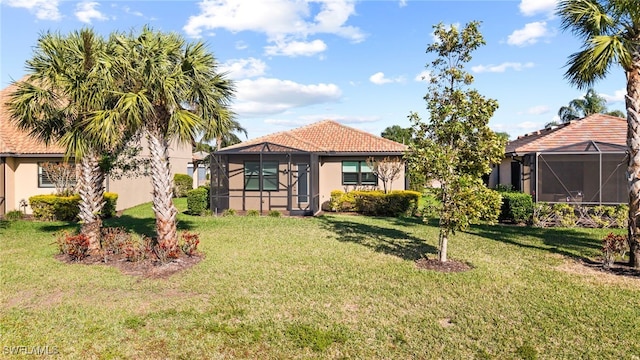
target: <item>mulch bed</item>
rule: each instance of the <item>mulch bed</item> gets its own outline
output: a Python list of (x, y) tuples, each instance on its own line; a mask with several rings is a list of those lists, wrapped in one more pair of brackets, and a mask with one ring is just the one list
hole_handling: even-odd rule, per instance
[(449, 260), (445, 262), (442, 262), (437, 259), (422, 258), (416, 261), (416, 265), (419, 269), (430, 270), (446, 273), (459, 272), (464, 272), (473, 269), (471, 265), (465, 262), (454, 260)]
[(128, 261), (123, 255), (109, 255), (106, 259), (104, 256), (96, 255), (89, 256), (84, 259), (76, 261), (63, 254), (59, 254), (54, 257), (63, 262), (71, 264), (98, 265), (112, 266), (120, 270), (123, 274), (148, 278), (167, 278), (176, 273), (194, 266), (205, 257), (201, 254), (196, 254), (192, 256), (183, 255), (164, 264), (156, 259), (146, 259), (141, 261), (135, 262)]

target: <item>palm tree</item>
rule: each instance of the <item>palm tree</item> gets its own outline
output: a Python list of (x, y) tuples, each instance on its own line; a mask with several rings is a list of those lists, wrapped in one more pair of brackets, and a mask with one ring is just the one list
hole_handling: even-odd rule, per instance
[(91, 122), (90, 130), (108, 145), (118, 138), (119, 129), (126, 128), (133, 132), (141, 131), (146, 137), (150, 153), (150, 172), (153, 189), (153, 208), (156, 219), (157, 244), (166, 249), (175, 249), (177, 242), (176, 209), (172, 202), (173, 187), (168, 153), (170, 143), (176, 141), (182, 143), (191, 144), (197, 133), (203, 132), (217, 120), (216, 116), (220, 110), (226, 108), (234, 93), (233, 84), (216, 72), (217, 61), (202, 42), (188, 43), (179, 35), (154, 31), (148, 27), (144, 27), (140, 34), (112, 34), (108, 51), (113, 64), (114, 83), (117, 87), (117, 100), (112, 107), (96, 112)]
[(570, 30), (584, 41), (582, 49), (569, 57), (568, 66), (565, 76), (570, 83), (580, 88), (586, 88), (607, 75), (612, 65), (619, 64), (625, 72), (627, 81), (627, 93), (625, 99), (627, 113), (628, 133), (627, 131), (629, 188), (629, 216), (628, 237), (630, 249), (630, 265), (640, 269), (640, 234), (637, 227), (640, 222), (640, 2), (636, 0), (563, 0), (558, 4), (557, 13), (562, 18), (562, 25), (565, 30)]
[(28, 75), (24, 81), (15, 82), (16, 90), (10, 95), (9, 110), (14, 123), (21, 129), (27, 131), (33, 136), (46, 143), (57, 142), (66, 148), (65, 159), (73, 158), (80, 163), (80, 177), (78, 181), (78, 190), (81, 199), (79, 217), (82, 222), (81, 232), (88, 236), (90, 241), (90, 250), (94, 251), (100, 248), (101, 209), (104, 204), (104, 174), (100, 169), (98, 163), (100, 153), (104, 150), (97, 142), (86, 134), (83, 124), (92, 111), (100, 109), (105, 101), (104, 82), (109, 78), (101, 58), (105, 47), (104, 39), (94, 34), (92, 30), (84, 29), (65, 36), (53, 33), (46, 33), (40, 37), (35, 49), (33, 58), (27, 61)]
[(614, 116), (625, 117), (625, 116), (620, 110), (608, 111), (606, 105), (606, 99), (597, 94), (597, 93), (593, 88), (589, 88), (583, 98), (573, 99), (568, 106), (562, 106), (558, 112), (558, 116), (563, 123), (567, 123), (573, 120), (577, 120), (593, 114), (601, 113)]

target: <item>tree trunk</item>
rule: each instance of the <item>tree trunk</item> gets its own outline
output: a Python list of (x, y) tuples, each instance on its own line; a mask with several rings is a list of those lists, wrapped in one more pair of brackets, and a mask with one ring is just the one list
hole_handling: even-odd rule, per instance
[(626, 101), (628, 130), (627, 135), (627, 143), (629, 155), (627, 172), (629, 183), (629, 207), (628, 238), (630, 253), (629, 265), (635, 268), (640, 268), (640, 235), (638, 227), (640, 223), (640, 52), (636, 52), (633, 57), (635, 66), (631, 70), (627, 72), (627, 90)]
[(442, 262), (447, 262), (447, 254), (448, 236), (448, 232), (441, 228), (440, 230), (439, 237), (439, 249), (438, 253), (439, 261)]
[(173, 182), (171, 176), (170, 166), (168, 152), (169, 147), (167, 139), (161, 134), (149, 132), (148, 135), (150, 155), (151, 175), (153, 190), (153, 209), (155, 214), (156, 220), (157, 243), (168, 249), (175, 249), (177, 246), (177, 229), (176, 220), (177, 210), (173, 204), (172, 200), (173, 196)]
[(79, 181), (79, 193), (80, 197), (79, 212), (79, 217), (82, 223), (81, 233), (87, 236), (89, 240), (89, 250), (93, 252), (99, 251), (100, 247), (100, 240), (102, 223), (101, 212), (104, 205), (104, 175), (99, 166), (97, 154), (90, 149), (81, 160), (81, 175)]

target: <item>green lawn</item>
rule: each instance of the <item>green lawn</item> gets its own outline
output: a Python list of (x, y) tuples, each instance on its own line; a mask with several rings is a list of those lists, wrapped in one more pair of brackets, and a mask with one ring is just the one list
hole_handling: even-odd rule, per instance
[[(599, 241), (608, 230), (549, 229), (497, 226), (474, 227), (469, 233), (459, 233), (450, 240), (450, 257), (471, 263), (475, 269), (464, 273), (446, 274), (416, 269), (414, 261), (423, 253), (435, 254), (437, 228), (409, 219), (378, 219), (355, 216), (330, 215), (314, 218), (192, 217), (181, 213), (179, 227), (199, 232), (205, 259), (196, 266), (165, 279), (149, 279), (129, 276), (107, 266), (68, 265), (55, 260), (54, 231), (75, 226), (64, 223), (19, 222), (0, 224), (0, 342), (4, 355), (19, 346), (44, 347), (64, 358), (184, 358), (300, 358), (496, 359), (541, 358), (629, 358), (629, 354), (640, 355), (640, 279), (617, 277), (582, 268), (573, 259), (582, 257), (595, 259), (599, 254)], [(149, 204), (127, 211), (121, 218), (108, 221), (109, 225), (125, 226), (150, 234), (154, 224)], [(177, 204), (184, 211), (184, 199)]]

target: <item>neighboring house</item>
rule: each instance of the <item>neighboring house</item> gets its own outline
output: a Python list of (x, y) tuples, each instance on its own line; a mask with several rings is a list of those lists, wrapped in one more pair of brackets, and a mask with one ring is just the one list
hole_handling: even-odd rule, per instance
[[(64, 149), (54, 144), (47, 146), (20, 130), (12, 124), (6, 105), (10, 93), (15, 87), (10, 86), (0, 91), (0, 216), (11, 210), (24, 210), (31, 214), (31, 207), (24, 208), (20, 206), (23, 199), (27, 203), (30, 196), (42, 194), (50, 194), (55, 192), (54, 186), (43, 171), (42, 164), (46, 162), (63, 162)], [(117, 210), (125, 209), (152, 200), (152, 186), (148, 177), (142, 176), (137, 177), (116, 179), (111, 178), (106, 180), (106, 191), (118, 193)], [(188, 143), (186, 146), (173, 146), (170, 152), (171, 166), (174, 172), (187, 173), (187, 164), (191, 159), (191, 147)], [(142, 156), (148, 156), (148, 150), (143, 146)]]
[[(371, 157), (379, 160), (388, 156), (401, 158), (407, 147), (402, 144), (359, 130), (342, 125), (334, 121), (326, 120), (288, 131), (276, 133), (224, 148), (215, 152), (211, 160), (211, 190), (212, 209), (217, 212), (225, 209), (266, 211), (275, 210), (294, 215), (309, 215), (317, 213), (323, 203), (328, 203), (331, 191), (382, 188), (382, 185), (365, 161)], [(398, 178), (392, 184), (392, 190), (405, 190), (404, 167)]]
[(506, 148), (506, 157), (499, 166), (495, 166), (489, 180), (489, 186), (494, 187), (499, 184), (510, 185), (516, 190), (532, 195), (534, 201), (555, 202), (566, 202), (590, 204), (616, 204), (628, 202), (626, 171), (627, 166), (626, 153), (626, 141), (627, 123), (625, 119), (602, 114), (594, 114), (579, 120), (527, 134), (509, 142)]

